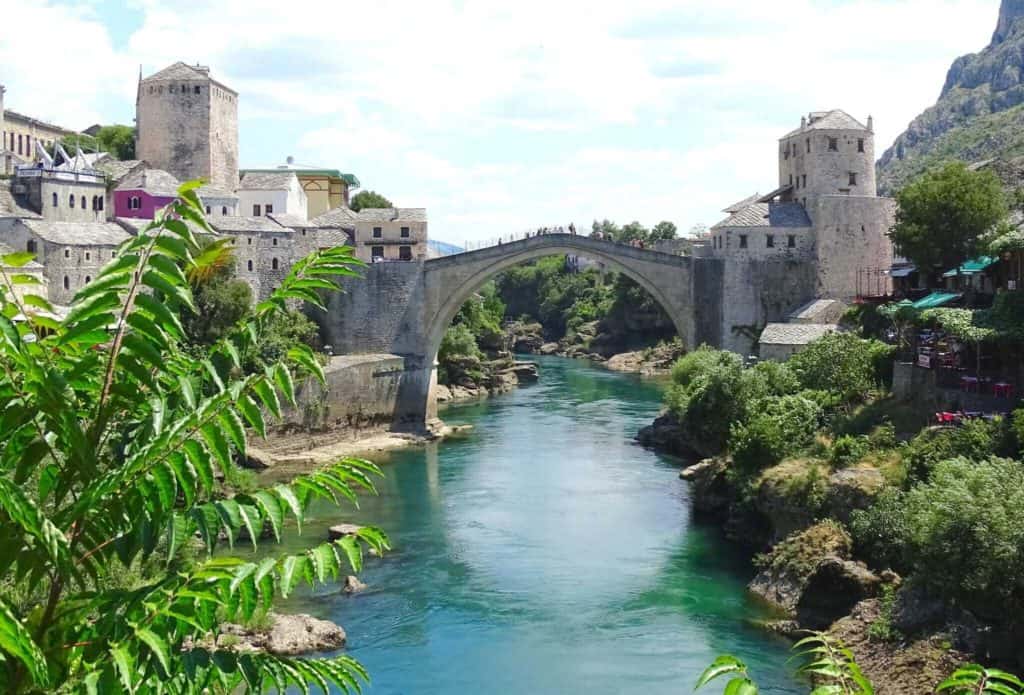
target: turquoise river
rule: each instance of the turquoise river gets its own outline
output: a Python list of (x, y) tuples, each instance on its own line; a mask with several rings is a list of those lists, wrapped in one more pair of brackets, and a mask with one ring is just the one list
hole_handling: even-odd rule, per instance
[(583, 693), (587, 695), (689, 693), (702, 669), (720, 652), (734, 653), (745, 659), (767, 694), (806, 692), (790, 676), (787, 645), (746, 624), (761, 613), (744, 593), (750, 565), (713, 527), (692, 520), (686, 483), (677, 478), (680, 464), (635, 445), (633, 435), (659, 412), (661, 385), (563, 358), (541, 358), (541, 382), (485, 402), (449, 408), (442, 413), (447, 422), (473, 425), (472, 433), (439, 444), (395, 453), (381, 460), (385, 474), (378, 497), (366, 499), (359, 511), (317, 506), (300, 539), (288, 539), (290, 549), (325, 538), (326, 526), (341, 522), (372, 523), (387, 530), (396, 550), (382, 559), (370, 558), (360, 578), (369, 585), (364, 593), (346, 597), (333, 585), (289, 599), (279, 609), (335, 620), (347, 630), (350, 652), (371, 671), (370, 695)]

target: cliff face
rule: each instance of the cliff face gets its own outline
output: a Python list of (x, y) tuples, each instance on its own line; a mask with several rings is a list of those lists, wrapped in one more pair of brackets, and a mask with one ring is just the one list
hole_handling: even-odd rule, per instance
[(956, 159), (971, 162), (993, 158), (1010, 158), (1024, 155), (1024, 0), (1003, 0), (992, 42), (981, 52), (960, 57), (953, 62), (937, 103), (922, 113), (882, 156), (878, 163), (878, 177), (880, 193), (890, 194), (908, 180), (942, 161)]

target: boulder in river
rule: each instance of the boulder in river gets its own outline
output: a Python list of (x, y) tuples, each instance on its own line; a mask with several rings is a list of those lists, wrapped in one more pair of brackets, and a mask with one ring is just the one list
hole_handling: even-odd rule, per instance
[(360, 531), (362, 527), (358, 525), (345, 523), (332, 526), (328, 529), (328, 536), (330, 540), (338, 540), (347, 536), (354, 536)]
[(271, 613), (267, 615), (270, 623), (269, 628), (249, 628), (236, 624), (226, 623), (221, 626), (221, 633), (217, 640), (218, 647), (231, 648), (237, 651), (265, 651), (275, 655), (292, 656), (315, 652), (336, 650), (345, 646), (347, 638), (344, 628), (332, 622), (315, 618), (304, 614), (294, 615)]
[(366, 589), (367, 585), (359, 580), (355, 575), (347, 575), (342, 591), (342, 592), (348, 594), (353, 594), (358, 593)]

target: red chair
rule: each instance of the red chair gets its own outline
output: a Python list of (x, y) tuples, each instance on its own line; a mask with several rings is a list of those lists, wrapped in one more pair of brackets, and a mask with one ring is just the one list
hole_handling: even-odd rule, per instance
[(1015, 390), (1013, 385), (1007, 382), (998, 382), (993, 385), (993, 392), (996, 397), (1002, 398), (1013, 399)]

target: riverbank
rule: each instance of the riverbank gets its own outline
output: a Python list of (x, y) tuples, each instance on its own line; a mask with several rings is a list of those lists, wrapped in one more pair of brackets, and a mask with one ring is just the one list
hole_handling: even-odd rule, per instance
[[(958, 665), (975, 658), (993, 666), (1019, 670), (1024, 662), (1019, 613), (1010, 608), (1019, 604), (1017, 574), (1004, 570), (1015, 563), (1021, 530), (1017, 512), (1024, 470), (1020, 463), (1024, 410), (1007, 419), (969, 421), (957, 427), (929, 427), (925, 413), (880, 388), (887, 364), (883, 347), (852, 336), (833, 336), (816, 343), (785, 365), (767, 362), (746, 369), (736, 355), (704, 349), (687, 356), (674, 371), (665, 410), (636, 436), (645, 447), (683, 457), (693, 510), (752, 551), (756, 573), (747, 590), (780, 611), (783, 618), (763, 623), (765, 630), (795, 638), (803, 630), (824, 630), (844, 640), (880, 695), (929, 692)], [(1010, 554), (988, 548), (1015, 548)]]

